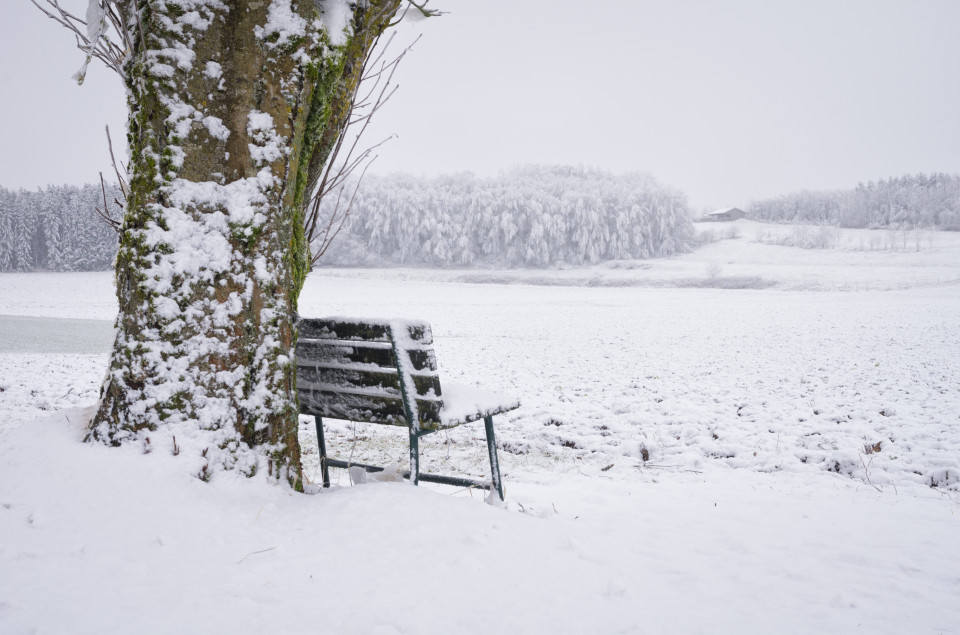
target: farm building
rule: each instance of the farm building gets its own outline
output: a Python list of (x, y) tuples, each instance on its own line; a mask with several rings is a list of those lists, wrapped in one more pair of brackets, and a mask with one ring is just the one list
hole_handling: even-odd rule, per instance
[(725, 208), (717, 210), (706, 215), (702, 220), (715, 222), (732, 221), (742, 219), (746, 217), (746, 213), (740, 209), (735, 207), (733, 208)]

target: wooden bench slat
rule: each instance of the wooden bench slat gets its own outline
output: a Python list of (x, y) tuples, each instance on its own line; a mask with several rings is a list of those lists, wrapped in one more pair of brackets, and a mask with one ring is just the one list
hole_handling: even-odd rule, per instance
[(297, 375), (297, 387), (313, 388), (320, 384), (338, 387), (348, 390), (360, 388), (379, 389), (384, 396), (401, 397), (401, 388), (398, 374), (394, 371), (382, 371), (358, 370), (347, 368), (309, 367), (298, 366)]
[[(337, 366), (329, 367), (317, 365), (318, 366), (297, 366), (297, 382), (299, 387), (312, 388), (319, 384), (350, 390), (360, 388), (379, 389), (384, 396), (402, 396), (399, 375), (394, 371), (380, 369), (376, 370)], [(441, 398), (442, 394), (438, 375), (432, 374), (411, 374), (417, 396), (427, 398)]]
[[(366, 341), (390, 342), (390, 324), (386, 321), (369, 320), (361, 321), (335, 317), (322, 319), (305, 318), (300, 320), (299, 327), (299, 338), (304, 339), (332, 339)], [(432, 330), (427, 322), (404, 322), (411, 340), (422, 345), (433, 345)]]
[[(353, 364), (371, 364), (384, 369), (397, 369), (396, 359), (392, 347), (370, 346), (362, 342), (345, 343), (341, 340), (331, 342), (320, 340), (308, 340), (298, 342), (298, 357), (311, 360), (318, 364), (348, 365)], [(406, 350), (414, 372), (435, 372), (437, 368), (435, 353), (432, 348)]]
[(432, 349), (412, 350), (406, 351), (412, 363), (412, 367), (415, 373), (419, 371), (431, 371), (435, 372), (438, 368), (434, 351)]
[(357, 421), (362, 421), (395, 425), (407, 425), (402, 399), (360, 394), (356, 394), (339, 391), (334, 392), (315, 389), (304, 388), (298, 390), (301, 413)]
[(300, 339), (335, 339), (350, 340), (390, 342), (389, 326), (385, 324), (371, 324), (355, 322), (342, 322), (326, 319), (301, 319), (298, 326)]
[[(298, 388), (301, 412), (305, 414), (355, 421), (359, 421), (408, 427), (402, 398), (339, 390), (325, 390), (321, 388)], [(446, 426), (441, 423), (440, 414), (443, 402), (430, 399), (416, 399), (421, 429), (438, 429), (451, 426)]]
[(311, 341), (302, 341), (298, 343), (298, 357), (312, 360), (319, 363), (340, 364), (338, 365), (359, 364), (370, 365), (387, 370), (396, 370), (396, 362), (392, 347), (372, 347), (359, 343), (352, 345), (345, 345), (341, 342), (332, 343), (316, 340)]
[(431, 396), (434, 398), (442, 398), (442, 393), (440, 385), (439, 376), (435, 374), (414, 374), (409, 375), (414, 383), (416, 390), (417, 396)]

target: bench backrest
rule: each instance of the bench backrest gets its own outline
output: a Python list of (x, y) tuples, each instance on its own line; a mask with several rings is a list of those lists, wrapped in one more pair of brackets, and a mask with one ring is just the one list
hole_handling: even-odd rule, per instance
[(301, 413), (327, 417), (430, 429), (439, 427), (441, 410), (443, 405), (431, 330), (428, 323), (398, 320), (376, 321), (346, 318), (301, 319), (297, 349), (297, 384)]

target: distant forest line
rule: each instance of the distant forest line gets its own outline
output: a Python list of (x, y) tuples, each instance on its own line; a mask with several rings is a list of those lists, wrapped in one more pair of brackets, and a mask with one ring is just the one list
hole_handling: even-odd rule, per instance
[[(533, 267), (664, 256), (689, 250), (694, 245), (691, 213), (684, 194), (642, 173), (616, 175), (600, 170), (555, 166), (526, 166), (486, 179), (467, 173), (427, 177), (399, 174), (366, 177), (352, 204), (352, 212), (322, 264), (335, 264)], [(330, 195), (325, 201), (328, 218), (338, 197)], [(353, 195), (348, 189), (343, 198)]]
[[(405, 174), (367, 175), (358, 191), (349, 186), (325, 199), (322, 213), (329, 218), (339, 198), (341, 208), (352, 199), (351, 211), (319, 265), (540, 267), (665, 256), (691, 250), (696, 244), (691, 222), (693, 214), (683, 193), (645, 174), (614, 174), (600, 170), (559, 166), (525, 166), (486, 179), (467, 173), (422, 178)], [(35, 191), (0, 189), (0, 271), (89, 271), (110, 269), (116, 252), (117, 233), (94, 212), (104, 204), (100, 186), (81, 186), (49, 186)], [(848, 190), (801, 192), (753, 202), (745, 208), (750, 219), (779, 223), (826, 224), (855, 228), (930, 228), (960, 230), (960, 175), (920, 174), (879, 180)], [(106, 197), (111, 203), (120, 193), (110, 186)]]
[(848, 228), (885, 228), (906, 229), (929, 228), (960, 231), (960, 175), (934, 173), (901, 176), (860, 185), (853, 189), (794, 193), (753, 202), (744, 210), (750, 219), (769, 222), (811, 224), (815, 225), (828, 224)]
[[(531, 166), (510, 171), (493, 178), (481, 178), (467, 173), (426, 178), (400, 174), (366, 177), (358, 191), (351, 184), (325, 198), (321, 219), (333, 214), (336, 201), (351, 202), (350, 213), (319, 265), (532, 266), (591, 263), (603, 260), (657, 257), (685, 251), (694, 245), (690, 210), (684, 195), (645, 174), (614, 175), (604, 171), (580, 168)], [(94, 207), (104, 207), (99, 186), (59, 186), (31, 192), (0, 189), (0, 271), (76, 271), (109, 269), (116, 249), (117, 234), (95, 214)], [(111, 202), (117, 191), (110, 191), (107, 197)]]

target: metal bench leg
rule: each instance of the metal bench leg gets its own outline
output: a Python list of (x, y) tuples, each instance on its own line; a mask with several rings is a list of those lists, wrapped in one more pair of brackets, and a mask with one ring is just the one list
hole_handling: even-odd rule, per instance
[(492, 476), (492, 483), (502, 502), (504, 499), (503, 487), (501, 479), (497, 452), (495, 435), (492, 416), (484, 417), (486, 437), (491, 468)]
[(322, 418), (319, 416), (315, 416), (315, 420), (317, 436), (323, 487), (330, 488), (329, 470), (327, 464), (327, 456), (323, 428)]
[(410, 480), (413, 485), (418, 485), (419, 479), (419, 433), (415, 431), (411, 428), (410, 433)]

